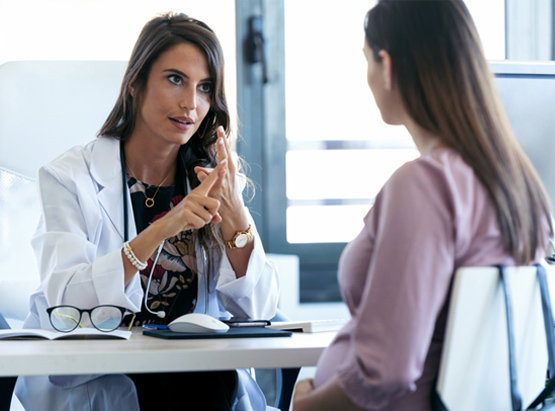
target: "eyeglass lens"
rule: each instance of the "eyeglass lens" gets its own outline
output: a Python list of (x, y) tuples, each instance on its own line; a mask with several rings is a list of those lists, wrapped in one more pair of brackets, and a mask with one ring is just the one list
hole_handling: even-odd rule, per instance
[[(112, 331), (120, 326), (122, 319), (122, 313), (120, 309), (116, 307), (104, 306), (93, 308), (90, 314), (90, 319), (93, 326), (102, 331)], [(55, 308), (51, 313), (50, 316), (53, 327), (58, 331), (67, 332), (74, 330), (80, 324), (80, 312), (76, 308), (65, 306)]]
[(74, 329), (79, 325), (80, 319), (80, 312), (76, 309), (72, 307), (58, 307), (51, 312), (50, 317), (52, 325), (55, 329), (59, 331), (66, 332), (70, 331)]
[(91, 314), (91, 321), (95, 327), (103, 331), (110, 331), (114, 330), (120, 326), (122, 319), (122, 311), (115, 307), (97, 307), (92, 310)]

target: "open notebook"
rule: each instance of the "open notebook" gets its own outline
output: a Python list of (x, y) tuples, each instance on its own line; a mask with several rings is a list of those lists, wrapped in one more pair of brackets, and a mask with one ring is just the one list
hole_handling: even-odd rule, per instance
[(0, 330), (0, 339), (48, 339), (50, 340), (61, 339), (129, 339), (131, 335), (131, 331), (121, 330), (116, 330), (108, 332), (103, 332), (93, 328), (78, 328), (70, 332), (60, 332), (50, 329), (6, 329)]

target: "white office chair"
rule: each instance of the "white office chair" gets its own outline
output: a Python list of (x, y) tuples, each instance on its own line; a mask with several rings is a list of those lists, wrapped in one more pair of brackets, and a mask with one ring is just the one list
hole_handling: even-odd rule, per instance
[[(39, 276), (34, 255), (29, 242), (38, 222), (40, 212), (35, 184), (35, 178), (38, 168), (71, 147), (94, 139), (104, 120), (115, 102), (127, 62), (113, 61), (87, 62), (83, 61), (22, 61), (0, 64), (0, 314), (7, 318), (2, 323), (2, 327), (20, 328), (29, 310), (29, 295), (39, 286)], [(9, 409), (11, 393), (15, 379), (3, 377), (0, 381), (0, 411)], [(11, 409), (19, 409), (12, 400)]]
[[(460, 268), (455, 275), (449, 312), (444, 346), (436, 389), (449, 411), (497, 411), (511, 410), (511, 395), (509, 377), (507, 323), (504, 298), (498, 269), (494, 267)], [(523, 405), (527, 407), (543, 389), (546, 381), (548, 358), (539, 286), (535, 267), (513, 267), (507, 269), (513, 305), (513, 320), (517, 381)], [(554, 275), (548, 269), (548, 279)]]
[(126, 65), (124, 61), (19, 61), (0, 64), (0, 166), (34, 178), (39, 167), (74, 146), (94, 139), (116, 100)]
[(17, 328), (21, 326), (29, 310), (29, 297), (39, 284), (39, 277), (34, 254), (29, 242), (38, 222), (40, 212), (34, 179), (29, 178), (0, 166), (0, 312), (7, 320), (11, 328)]
[(40, 213), (35, 185), (35, 179), (38, 168), (73, 146), (93, 140), (116, 100), (126, 63), (119, 61), (22, 61), (0, 64), (0, 311), (12, 326), (19, 326), (27, 314), (29, 296), (39, 283), (38, 272), (29, 240), (37, 224)]

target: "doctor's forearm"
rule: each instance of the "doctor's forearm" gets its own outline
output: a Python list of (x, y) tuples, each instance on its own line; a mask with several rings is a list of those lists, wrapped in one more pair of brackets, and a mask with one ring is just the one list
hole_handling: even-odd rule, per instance
[(254, 248), (254, 240), (250, 239), (248, 244), (244, 248), (240, 249), (225, 249), (229, 260), (232, 267), (235, 272), (237, 279), (246, 275), (246, 274), (250, 257)]
[[(243, 232), (247, 230), (249, 226), (249, 221), (242, 205), (236, 205), (234, 213), (227, 213), (222, 215), (221, 230), (224, 241), (232, 239), (237, 232)], [(250, 238), (247, 244), (244, 248), (239, 248), (231, 249), (226, 246), (226, 253), (237, 278), (242, 277), (246, 275), (249, 260), (254, 247), (254, 239)]]
[[(158, 229), (158, 225), (152, 224), (144, 230), (133, 239), (129, 243), (135, 255), (140, 262), (146, 263), (149, 257), (150, 257), (165, 238), (161, 231)], [(138, 271), (138, 270), (131, 262), (122, 249), (122, 257), (124, 265), (124, 284), (127, 285)]]

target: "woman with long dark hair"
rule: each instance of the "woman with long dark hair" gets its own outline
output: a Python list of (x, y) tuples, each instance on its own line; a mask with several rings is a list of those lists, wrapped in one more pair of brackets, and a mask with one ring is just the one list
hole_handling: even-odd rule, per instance
[(405, 125), (422, 156), (399, 168), (380, 191), (359, 235), (344, 251), (339, 265), (339, 281), (352, 318), (320, 358), (315, 378), (297, 383), (293, 410), (399, 410), (422, 411), (431, 409), (430, 398), (437, 376), (444, 335), (450, 285), (455, 271), (462, 266), (523, 265), (541, 261), (552, 232), (548, 197), (535, 171), (514, 137), (499, 100), (474, 23), (462, 0), (382, 0), (366, 14), (364, 53), (368, 64), (367, 81), (385, 123)]
[[(125, 325), (166, 324), (187, 313), (209, 314), (218, 319), (240, 318), (269, 319), (275, 315), (278, 295), (278, 280), (275, 266), (267, 260), (252, 219), (241, 198), (247, 177), (238, 173), (229, 141), (230, 119), (224, 91), (224, 62), (220, 42), (207, 24), (182, 14), (169, 13), (155, 18), (145, 25), (132, 52), (117, 101), (95, 140), (83, 146), (75, 147), (40, 169), (38, 178), (43, 214), (32, 243), (40, 266), (41, 286), (31, 298), (31, 312), (25, 324), (29, 328), (50, 328), (52, 315), (47, 308), (60, 305), (88, 309), (103, 305), (115, 305), (137, 314), (123, 319)], [(126, 409), (200, 409), (204, 410), (265, 409), (265, 399), (248, 371), (239, 370), (225, 372), (83, 376), (22, 377), (18, 382), (16, 393), (26, 409)], [(83, 316), (80, 321), (91, 327), (91, 317)]]

